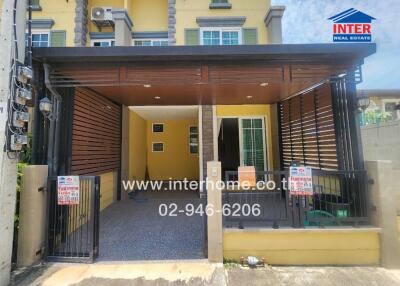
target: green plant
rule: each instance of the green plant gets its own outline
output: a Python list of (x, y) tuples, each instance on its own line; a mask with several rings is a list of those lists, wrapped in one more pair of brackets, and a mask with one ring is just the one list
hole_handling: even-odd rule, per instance
[(391, 121), (393, 118), (392, 113), (383, 111), (379, 109), (374, 109), (370, 110), (366, 110), (364, 113), (364, 123), (365, 125), (372, 124), (377, 124)]
[(30, 163), (32, 155), (32, 135), (30, 132), (28, 135), (28, 144), (20, 153), (19, 161), (17, 164), (17, 175), (16, 198), (16, 208), (14, 218), (14, 229), (13, 252), (13, 256), (12, 258), (13, 262), (16, 262), (17, 247), (18, 241), (19, 220), (20, 206), (20, 195), (22, 187), (23, 173), (23, 169)]
[(224, 267), (227, 269), (231, 269), (239, 266), (240, 265), (239, 261), (232, 259), (225, 259), (224, 257), (223, 261)]

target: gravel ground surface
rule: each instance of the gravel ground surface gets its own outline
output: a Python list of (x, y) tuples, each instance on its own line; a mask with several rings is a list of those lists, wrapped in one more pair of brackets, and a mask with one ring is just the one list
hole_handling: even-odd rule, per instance
[(163, 217), (159, 215), (159, 205), (163, 203), (176, 203), (179, 209), (184, 209), (186, 204), (192, 204), (196, 206), (200, 203), (200, 200), (195, 192), (181, 191), (174, 191), (162, 192), (144, 192), (139, 194), (138, 199), (148, 199), (142, 203), (131, 199), (124, 200), (113, 204), (102, 212), (100, 218), (100, 252), (97, 262), (108, 261), (153, 260), (190, 259), (199, 259), (204, 258), (203, 250), (204, 244), (204, 236), (203, 219), (200, 215), (187, 216), (181, 213), (174, 217), (169, 216)]

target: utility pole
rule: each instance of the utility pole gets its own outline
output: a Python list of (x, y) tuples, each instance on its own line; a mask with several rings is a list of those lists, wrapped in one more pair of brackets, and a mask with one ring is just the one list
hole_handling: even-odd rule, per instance
[(15, 46), (16, 42), (18, 46), (18, 60), (24, 64), (25, 52), (26, 5), (26, 0), (18, 0), (16, 8), (16, 31), (17, 39), (14, 39), (14, 8), (15, 0), (3, 0), (1, 17), (0, 44), (0, 285), (8, 285), (10, 277), (14, 226), (14, 221), (16, 197), (17, 170), (16, 165), (18, 160), (14, 154), (5, 152), (4, 147), (7, 139), (6, 132), (6, 123), (8, 119), (8, 99), (11, 93), (10, 86), (10, 75), (12, 58), (14, 57)]

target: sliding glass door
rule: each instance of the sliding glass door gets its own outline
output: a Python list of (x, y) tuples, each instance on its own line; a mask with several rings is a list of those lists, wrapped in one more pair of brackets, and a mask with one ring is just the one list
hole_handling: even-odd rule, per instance
[(240, 150), (241, 166), (255, 166), (256, 171), (262, 171), (266, 170), (265, 141), (265, 133), (264, 122), (263, 118), (241, 118), (239, 123), (240, 135)]

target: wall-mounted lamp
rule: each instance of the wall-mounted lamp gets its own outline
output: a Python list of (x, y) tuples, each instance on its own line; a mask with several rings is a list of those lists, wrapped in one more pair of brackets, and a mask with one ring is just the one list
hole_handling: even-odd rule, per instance
[(363, 95), (358, 97), (357, 98), (357, 105), (359, 112), (362, 112), (366, 110), (370, 105), (370, 98), (367, 96)]
[(40, 112), (47, 118), (49, 118), (51, 116), (53, 104), (52, 103), (47, 97), (40, 99), (39, 108)]

